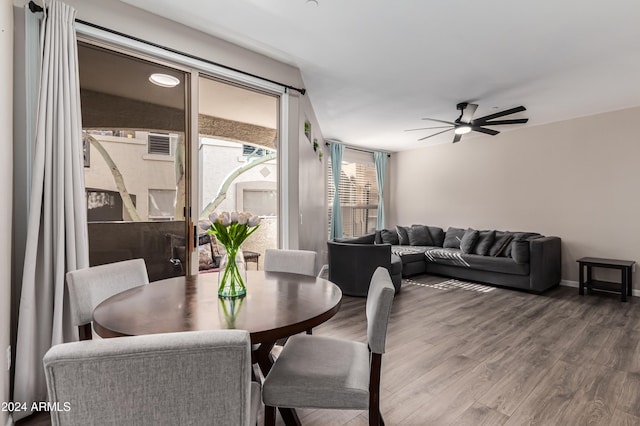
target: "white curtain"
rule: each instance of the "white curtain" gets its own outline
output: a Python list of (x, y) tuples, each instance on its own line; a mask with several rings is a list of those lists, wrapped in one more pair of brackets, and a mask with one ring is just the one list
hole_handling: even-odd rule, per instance
[[(32, 171), (32, 182), (25, 257), (18, 322), (14, 400), (29, 403), (46, 400), (46, 387), (42, 363), (43, 354), (53, 345), (77, 339), (77, 331), (71, 325), (65, 291), (65, 275), (67, 271), (88, 267), (88, 245), (82, 149), (80, 99), (78, 72), (77, 45), (74, 24), (76, 10), (57, 0), (52, 0), (44, 5), (46, 10), (41, 29), (41, 46), (42, 54)], [(16, 412), (16, 419), (30, 413)]]

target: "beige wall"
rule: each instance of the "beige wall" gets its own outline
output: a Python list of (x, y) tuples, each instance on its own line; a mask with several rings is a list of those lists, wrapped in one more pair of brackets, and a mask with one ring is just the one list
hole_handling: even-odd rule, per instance
[[(390, 225), (420, 223), (440, 226), (445, 229), (449, 226), (518, 231), (533, 231), (562, 238), (562, 276), (564, 280), (578, 281), (576, 259), (585, 256), (625, 259), (640, 262), (640, 197), (638, 189), (640, 182), (640, 134), (636, 128), (640, 117), (640, 107), (550, 124), (519, 129), (491, 137), (467, 138), (456, 144), (445, 144), (396, 154), (391, 180), (391, 207), (389, 213)], [(634, 274), (634, 288), (640, 288), (639, 273)]]
[[(0, 192), (3, 202), (0, 207), (0, 233), (3, 237), (0, 241), (0, 258), (4, 262), (0, 277), (0, 402), (9, 401), (9, 373), (7, 369), (6, 350), (10, 343), (10, 312), (11, 290), (11, 264), (12, 188), (12, 178), (13, 168), (12, 164), (13, 116), (13, 15), (12, 0), (2, 0), (0, 4), (0, 74), (0, 129), (0, 142), (2, 153), (0, 157)], [(3, 425), (7, 423), (8, 412), (0, 411), (0, 424)]]

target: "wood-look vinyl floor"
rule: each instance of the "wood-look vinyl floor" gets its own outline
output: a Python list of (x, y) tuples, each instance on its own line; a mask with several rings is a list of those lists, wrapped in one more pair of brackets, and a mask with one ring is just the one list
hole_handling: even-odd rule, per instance
[[(450, 281), (443, 277), (422, 276), (403, 283), (403, 289), (394, 301), (387, 336), (387, 350), (382, 360), (381, 410), (387, 425), (546, 425), (640, 425), (640, 299), (632, 298), (626, 303), (621, 303), (618, 296), (604, 294), (579, 296), (576, 288), (558, 287), (540, 295)], [(345, 296), (340, 312), (328, 322), (314, 329), (313, 334), (345, 338), (364, 342), (366, 338), (365, 299)], [(355, 426), (368, 425), (368, 413), (360, 411), (308, 410), (298, 410), (303, 425)], [(19, 424), (45, 426), (45, 422)]]

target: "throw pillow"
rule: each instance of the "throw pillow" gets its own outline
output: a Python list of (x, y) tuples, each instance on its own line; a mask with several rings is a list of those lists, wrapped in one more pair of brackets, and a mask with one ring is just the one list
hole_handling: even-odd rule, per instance
[(443, 246), (445, 248), (451, 248), (460, 249), (460, 242), (465, 233), (465, 229), (459, 228), (449, 227), (445, 235)]
[(509, 232), (505, 232), (500, 238), (496, 238), (494, 242), (489, 251), (489, 255), (496, 257), (500, 256), (507, 248), (511, 243), (513, 239), (513, 235)]
[(390, 230), (384, 229), (380, 231), (381, 242), (385, 244), (398, 245), (399, 245), (399, 239), (398, 232), (394, 230)]
[(460, 242), (460, 250), (465, 254), (469, 254), (473, 253), (473, 250), (478, 240), (479, 235), (479, 231), (468, 228), (465, 232)]
[(199, 258), (199, 270), (207, 270), (215, 267), (213, 257), (211, 245), (210, 243), (206, 243), (198, 246), (198, 250)]
[(427, 226), (419, 225), (415, 225), (410, 228), (406, 228), (410, 246), (433, 246), (434, 244), (431, 235)]
[[(513, 241), (526, 240), (527, 240), (534, 237), (541, 237), (541, 235), (537, 233), (529, 232), (514, 232), (513, 235)], [(509, 244), (503, 254), (504, 257), (512, 257), (512, 250), (513, 244)]]
[(511, 254), (514, 261), (519, 264), (524, 264), (529, 262), (530, 253), (529, 250), (529, 240), (515, 240), (512, 244), (512, 252)]
[(484, 256), (488, 255), (490, 249), (495, 239), (496, 230), (492, 230), (490, 231), (481, 231), (478, 236), (478, 240), (474, 249), (475, 254)]
[(399, 241), (399, 245), (408, 245), (410, 244), (408, 235), (407, 231), (409, 227), (396, 226)]
[(444, 232), (442, 228), (433, 226), (429, 226), (428, 228), (433, 242), (433, 246), (442, 247), (444, 242), (445, 236)]

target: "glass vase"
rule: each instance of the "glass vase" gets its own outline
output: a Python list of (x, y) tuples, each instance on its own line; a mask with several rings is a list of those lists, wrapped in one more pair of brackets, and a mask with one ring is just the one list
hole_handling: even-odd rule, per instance
[(247, 277), (247, 269), (242, 250), (239, 247), (237, 250), (227, 249), (226, 253), (221, 260), (220, 266), (220, 270), (218, 274), (218, 293), (220, 297), (225, 297), (230, 298), (241, 297), (246, 294), (246, 288), (245, 284)]

